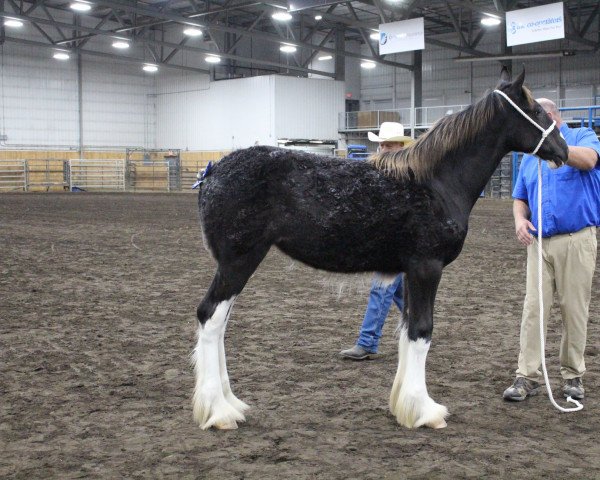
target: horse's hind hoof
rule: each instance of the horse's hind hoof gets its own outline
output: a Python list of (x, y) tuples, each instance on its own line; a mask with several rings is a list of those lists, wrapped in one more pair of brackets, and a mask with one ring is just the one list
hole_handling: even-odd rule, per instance
[(216, 423), (212, 426), (216, 429), (221, 430), (234, 430), (238, 428), (237, 424), (238, 423), (234, 420), (230, 421), (218, 423)]

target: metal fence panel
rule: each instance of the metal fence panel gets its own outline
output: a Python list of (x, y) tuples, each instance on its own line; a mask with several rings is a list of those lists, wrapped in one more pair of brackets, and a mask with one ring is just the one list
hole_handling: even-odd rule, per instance
[(26, 160), (0, 160), (0, 189), (7, 190), (20, 190), (27, 191), (27, 164)]
[(170, 179), (170, 161), (153, 161), (149, 162), (139, 161), (129, 161), (127, 164), (127, 186), (129, 190), (136, 191), (171, 191), (172, 183)]
[(124, 159), (75, 159), (68, 162), (69, 167), (68, 172), (70, 190), (78, 189), (87, 190), (125, 190), (125, 163)]

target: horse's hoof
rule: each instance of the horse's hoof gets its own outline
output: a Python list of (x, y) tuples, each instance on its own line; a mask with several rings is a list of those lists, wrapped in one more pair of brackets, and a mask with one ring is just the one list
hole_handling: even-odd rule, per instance
[(220, 430), (234, 430), (238, 428), (237, 423), (235, 420), (231, 420), (233, 421), (228, 421), (217, 423), (216, 422), (213, 426), (214, 428)]
[(433, 422), (426, 424), (427, 427), (435, 429), (439, 429), (446, 428), (447, 426), (447, 424), (445, 420), (443, 419), (440, 420), (435, 422)]

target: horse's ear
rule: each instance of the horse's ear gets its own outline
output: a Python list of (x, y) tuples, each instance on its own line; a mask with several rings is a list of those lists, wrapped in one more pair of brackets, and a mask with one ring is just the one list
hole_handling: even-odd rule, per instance
[(513, 84), (513, 88), (519, 93), (522, 89), (525, 76), (525, 69), (523, 66), (523, 69), (521, 73), (515, 80)]
[(511, 80), (511, 76), (509, 71), (506, 66), (503, 66), (501, 71), (500, 80), (506, 82), (510, 82)]

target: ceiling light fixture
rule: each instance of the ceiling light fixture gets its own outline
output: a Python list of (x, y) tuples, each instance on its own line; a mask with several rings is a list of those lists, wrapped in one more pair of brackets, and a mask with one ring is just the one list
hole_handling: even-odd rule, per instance
[(316, 21), (318, 21), (322, 20), (323, 16), (322, 18), (322, 15), (317, 15), (314, 17)]
[(123, 40), (114, 40), (112, 44), (113, 47), (119, 49), (128, 49), (130, 46), (128, 42)]
[(376, 67), (376, 65), (374, 62), (370, 61), (364, 61), (361, 63), (361, 67), (367, 69), (372, 69)]
[(485, 26), (495, 26), (500, 24), (501, 22), (501, 17), (499, 16), (487, 13), (483, 13), (485, 14), (481, 20), (481, 24)]
[(67, 60), (71, 57), (70, 56), (67, 52), (60, 51), (53, 53), (53, 58), (59, 60)]
[(373, 32), (375, 33), (371, 33), (369, 37), (370, 37), (370, 39), (379, 41), (380, 37), (380, 33), (378, 32)]
[(153, 72), (151, 73), (158, 71), (158, 66), (154, 64), (143, 64), (145, 65), (141, 68), (145, 71), (148, 72)]
[(186, 35), (189, 36), (194, 37), (202, 35), (202, 31), (199, 29), (195, 27), (188, 27), (182, 32)]
[(318, 57), (319, 62), (320, 61), (331, 60), (333, 58), (332, 55), (326, 55)]
[(496, 26), (500, 24), (501, 22), (500, 18), (490, 17), (487, 16), (481, 19), (481, 24), (485, 26)]
[(215, 55), (209, 55), (205, 57), (205, 60), (208, 64), (209, 63), (215, 64), (220, 63), (221, 59), (219, 56)]
[(272, 18), (278, 21), (289, 21), (293, 18), (291, 14), (290, 13), (286, 11), (287, 12), (277, 12), (273, 14), (272, 13)]
[(92, 7), (89, 3), (81, 1), (77, 1), (70, 4), (70, 8), (73, 10), (80, 12), (85, 12), (90, 11)]
[(297, 48), (296, 47), (292, 45), (285, 44), (281, 46), (280, 47), (280, 51), (281, 51), (285, 53), (292, 53), (296, 52)]
[(15, 28), (19, 28), (23, 26), (25, 24), (20, 20), (12, 18), (6, 18), (4, 21), (4, 26), (9, 27)]

